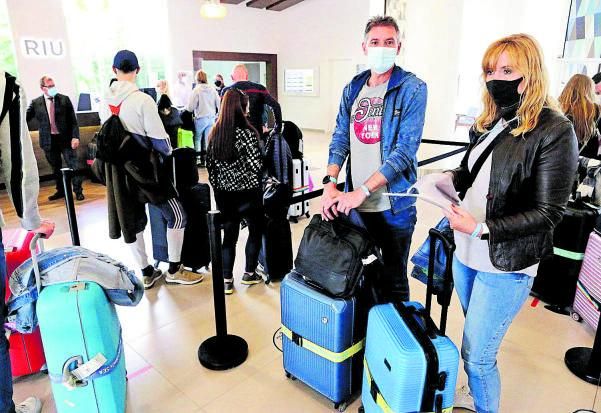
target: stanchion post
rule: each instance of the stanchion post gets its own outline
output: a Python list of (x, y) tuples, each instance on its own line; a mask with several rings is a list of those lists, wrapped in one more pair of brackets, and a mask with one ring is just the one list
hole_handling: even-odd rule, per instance
[(598, 386), (600, 385), (599, 381), (601, 374), (601, 332), (598, 325), (596, 332), (595, 340), (592, 348), (578, 347), (572, 348), (567, 351), (565, 355), (564, 361), (569, 370), (575, 375), (581, 379), (590, 383)]
[(65, 196), (65, 201), (72, 240), (72, 244), (75, 246), (81, 246), (80, 241), (78, 227), (75, 210), (72, 188), (72, 180), (74, 173), (73, 169), (67, 168), (62, 168), (64, 194)]
[(198, 357), (201, 364), (205, 367), (212, 370), (225, 370), (233, 368), (243, 363), (246, 359), (248, 355), (248, 346), (245, 340), (238, 336), (227, 334), (227, 327), (226, 311), (223, 278), (221, 232), (220, 215), (219, 211), (210, 211), (207, 217), (209, 232), (213, 286), (216, 331), (216, 335), (205, 340), (200, 346), (198, 350)]

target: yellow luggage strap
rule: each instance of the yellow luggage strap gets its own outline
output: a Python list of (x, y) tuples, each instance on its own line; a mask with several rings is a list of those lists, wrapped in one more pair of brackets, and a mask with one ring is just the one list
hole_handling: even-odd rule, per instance
[(341, 363), (353, 356), (364, 348), (365, 339), (363, 339), (344, 351), (339, 353), (333, 352), (310, 341), (296, 334), (283, 325), (282, 324), (281, 329), (283, 334), (295, 344), (308, 350), (334, 363)]
[[(380, 392), (378, 387), (373, 378), (369, 369), (366, 359), (364, 359), (364, 373), (369, 384), (369, 391), (373, 399), (383, 413), (395, 413), (388, 404)], [(452, 413), (453, 409), (453, 406), (443, 409), (441, 413)]]

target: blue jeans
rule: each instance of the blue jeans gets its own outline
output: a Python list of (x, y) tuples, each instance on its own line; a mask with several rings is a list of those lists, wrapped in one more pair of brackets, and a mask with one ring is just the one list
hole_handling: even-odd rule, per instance
[(478, 413), (495, 413), (499, 412), (500, 388), (500, 379), (496, 357), (502, 341), (512, 321), (528, 297), (534, 278), (522, 273), (488, 273), (475, 270), (464, 265), (455, 257), (453, 261), (453, 274), (455, 286), (465, 317), (465, 322), (461, 352), (465, 370), (468, 376), (469, 386)]
[(208, 136), (215, 122), (215, 116), (211, 115), (209, 116), (196, 118), (194, 121), (195, 122), (194, 145), (196, 151), (206, 152)]
[(387, 301), (409, 301), (409, 286), (407, 278), (407, 265), (410, 246), (416, 220), (416, 207), (410, 207), (394, 215), (390, 210), (379, 212), (361, 212), (360, 214), (367, 229), (381, 250), (384, 267), (382, 271), (379, 288), (380, 292), (384, 294)]
[[(12, 390), (12, 377), (8, 347), (8, 341), (6, 338), (3, 326), (6, 315), (5, 295), (6, 279), (6, 262), (4, 252), (0, 256), (0, 328), (0, 355), (0, 412), (13, 413), (15, 407), (12, 400), (13, 391)], [(1, 232), (0, 235), (0, 251), (4, 251), (1, 239)]]

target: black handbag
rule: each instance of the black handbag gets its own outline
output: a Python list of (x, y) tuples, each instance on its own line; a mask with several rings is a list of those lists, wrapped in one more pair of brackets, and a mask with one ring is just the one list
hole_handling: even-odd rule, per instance
[(314, 215), (304, 232), (295, 261), (295, 271), (301, 275), (307, 282), (323, 290), (333, 296), (342, 298), (352, 296), (362, 276), (367, 268), (381, 263), (381, 259), (375, 243), (365, 228), (355, 224), (360, 218), (356, 211), (351, 211), (350, 218), (343, 215), (331, 221), (322, 220), (321, 215)]

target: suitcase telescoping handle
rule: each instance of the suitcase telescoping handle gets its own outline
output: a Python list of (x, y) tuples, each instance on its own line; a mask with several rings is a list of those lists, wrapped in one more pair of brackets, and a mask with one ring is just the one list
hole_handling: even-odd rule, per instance
[(72, 244), (75, 246), (81, 246), (80, 241), (78, 228), (77, 219), (75, 211), (75, 206), (73, 198), (72, 185), (72, 179), (75, 173), (80, 173), (80, 171), (76, 172), (72, 169), (68, 168), (62, 168), (63, 182), (65, 198), (65, 203), (67, 212), (70, 231), (72, 240)]
[(440, 231), (434, 228), (429, 229), (430, 243), (430, 249), (428, 269), (427, 291), (426, 298), (426, 311), (429, 316), (431, 314), (434, 274), (434, 262), (436, 255), (436, 241), (440, 239), (446, 258), (444, 275), (443, 290), (439, 297), (439, 302), (442, 308), (441, 313), (441, 317), (439, 327), (440, 333), (444, 335), (446, 330), (447, 316), (448, 310), (450, 303), (453, 288), (452, 269), (452, 263), (455, 246), (454, 242), (450, 240)]
[(40, 233), (36, 233), (32, 239), (29, 246), (32, 262), (32, 266), (34, 270), (37, 292), (39, 293), (41, 289), (41, 277), (37, 258), (38, 248), (39, 244), (39, 251), (43, 252), (44, 249), (42, 239), (46, 238), (44, 234)]

